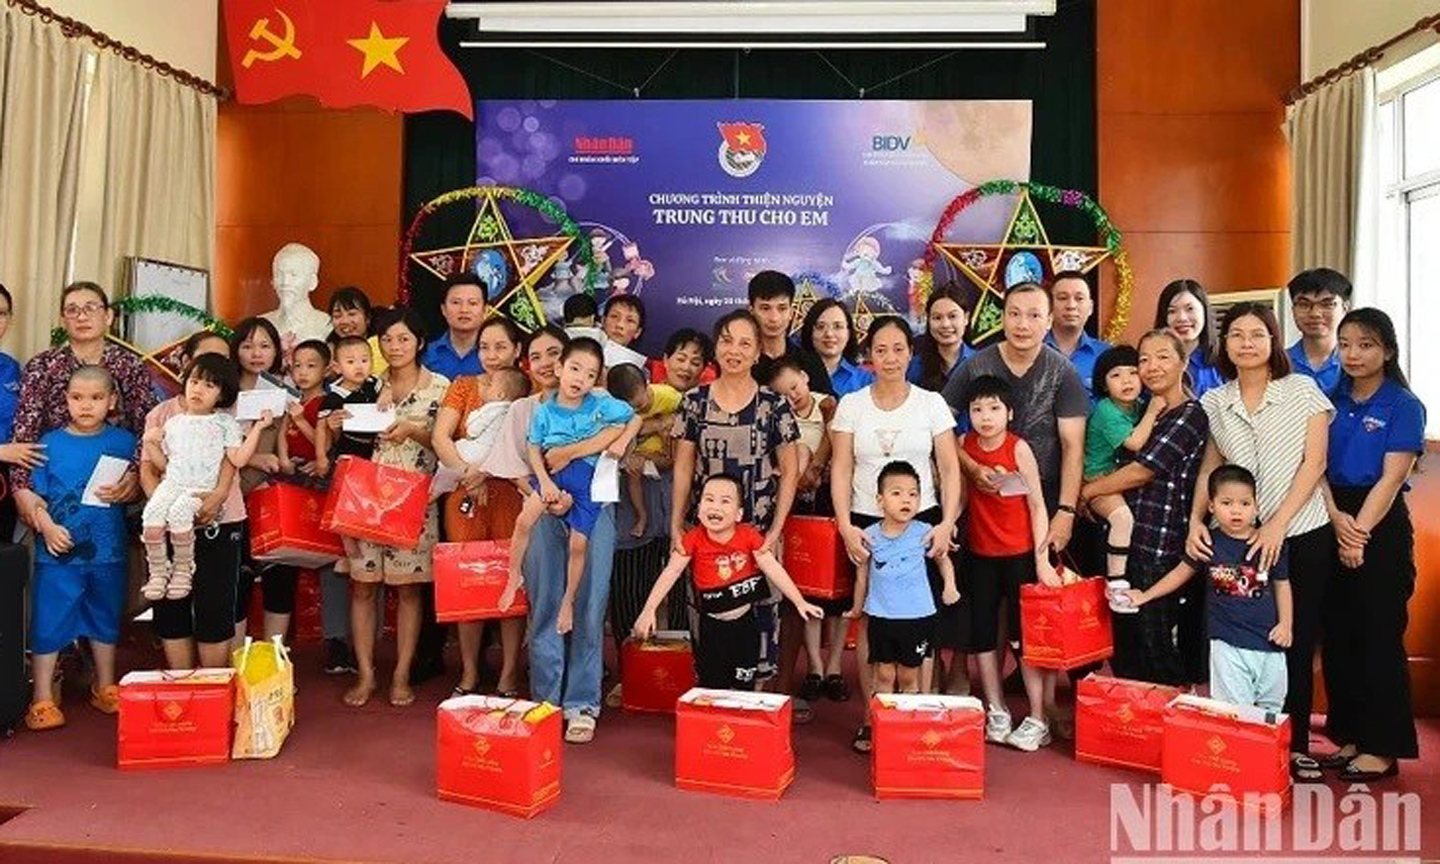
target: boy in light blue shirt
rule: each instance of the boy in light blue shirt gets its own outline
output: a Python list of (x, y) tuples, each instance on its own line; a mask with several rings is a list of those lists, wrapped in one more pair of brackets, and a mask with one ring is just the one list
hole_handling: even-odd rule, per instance
[[(920, 479), (916, 469), (907, 462), (891, 461), (880, 472), (877, 483), (881, 520), (864, 530), (871, 554), (857, 566), (854, 606), (845, 617), (866, 616), (874, 689), (876, 693), (919, 692), (921, 666), (930, 649), (937, 610), (926, 569), (926, 548), (923, 540), (933, 526), (915, 519), (920, 503)], [(937, 562), (943, 585), (941, 600), (947, 606), (959, 601), (953, 565), (948, 556), (942, 556)]]

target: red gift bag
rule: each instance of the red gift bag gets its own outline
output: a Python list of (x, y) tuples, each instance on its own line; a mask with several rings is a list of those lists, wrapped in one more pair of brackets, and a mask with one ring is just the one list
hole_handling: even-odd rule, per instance
[(1277, 813), (1289, 803), (1291, 788), (1288, 753), (1292, 730), (1288, 715), (1268, 713), (1254, 706), (1240, 706), (1195, 696), (1180, 695), (1165, 708), (1161, 780), (1177, 790), (1203, 796), (1214, 795), (1266, 813)]
[(872, 733), (871, 772), (876, 799), (946, 798), (951, 799), (980, 799), (984, 790), (984, 710), (978, 698), (922, 694), (878, 694), (872, 700)]
[(255, 490), (246, 498), (252, 558), (258, 561), (312, 568), (326, 567), (345, 554), (339, 535), (321, 528), (321, 515), (325, 502), (325, 492), (286, 483), (270, 483)]
[(1113, 653), (1112, 623), (1105, 594), (1106, 580), (1097, 577), (1077, 581), (1057, 588), (1035, 583), (1020, 586), (1021, 635), (1024, 661), (1037, 668), (1067, 670), (1109, 658)]
[(138, 671), (127, 673), (119, 683), (119, 708), (117, 746), (117, 765), (123, 769), (169, 767), (223, 763), (230, 759), (234, 710), (233, 669), (206, 668), (189, 671)]
[(696, 684), (693, 654), (688, 632), (682, 631), (658, 631), (652, 639), (641, 641), (630, 639), (622, 644), (622, 706), (627, 711), (646, 713), (675, 713), (677, 700)]
[(1075, 728), (1075, 756), (1082, 761), (1116, 765), (1160, 773), (1165, 709), (1168, 703), (1183, 691), (1176, 687), (1090, 674), (1080, 681), (1076, 687)]
[(479, 695), (450, 698), (439, 705), (437, 721), (437, 790), (439, 799), (474, 805), (529, 819), (552, 805), (559, 799), (561, 784), (561, 713), (554, 705)]
[(528, 612), (528, 604), (523, 585), (519, 588), (510, 607), (502, 612), (497, 606), (507, 582), (510, 559), (508, 540), (436, 544), (433, 553), (435, 603), (436, 618), (440, 622), (467, 621), (525, 616)]
[(339, 534), (402, 549), (413, 549), (418, 543), (424, 528), (429, 502), (430, 475), (378, 464), (369, 460), (345, 455), (338, 458), (321, 518), (321, 528)]
[(854, 569), (848, 558), (835, 521), (830, 518), (807, 516), (791, 516), (786, 520), (782, 535), (783, 565), (802, 595), (811, 598), (831, 600), (850, 597), (853, 592)]
[[(320, 575), (316, 570), (302, 569), (297, 572), (295, 607), (289, 641), (296, 643), (317, 643), (323, 640), (322, 601), (319, 582)], [(264, 623), (263, 590), (257, 585), (249, 593), (250, 598), (247, 610), (247, 634), (257, 640), (265, 640)]]
[(791, 741), (791, 707), (789, 697), (777, 694), (693, 688), (681, 696), (676, 706), (676, 785), (682, 789), (777, 801), (794, 779), (794, 757)]

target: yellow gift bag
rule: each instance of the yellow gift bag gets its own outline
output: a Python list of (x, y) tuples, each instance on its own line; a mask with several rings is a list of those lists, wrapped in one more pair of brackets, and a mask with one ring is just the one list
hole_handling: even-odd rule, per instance
[(294, 669), (281, 638), (277, 636), (270, 642), (253, 643), (247, 636), (243, 647), (233, 652), (232, 661), (236, 670), (235, 717), (236, 728), (232, 752), (233, 759), (271, 758), (278, 754), (295, 720), (294, 683)]

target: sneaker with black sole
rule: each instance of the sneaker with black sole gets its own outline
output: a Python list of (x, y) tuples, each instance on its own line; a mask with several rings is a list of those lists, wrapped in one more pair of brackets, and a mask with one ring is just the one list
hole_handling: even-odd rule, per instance
[(323, 667), (324, 675), (337, 675), (354, 674), (357, 670), (350, 647), (344, 640), (333, 638), (325, 640), (325, 651)]

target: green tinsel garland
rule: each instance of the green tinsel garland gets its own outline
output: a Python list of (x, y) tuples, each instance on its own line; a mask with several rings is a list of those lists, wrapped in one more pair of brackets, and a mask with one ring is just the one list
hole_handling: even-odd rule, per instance
[[(111, 302), (110, 308), (118, 314), (127, 315), (142, 313), (173, 313), (194, 321), (202, 327), (227, 338), (234, 332), (223, 322), (202, 310), (173, 298), (161, 295), (125, 296)], [(50, 334), (52, 346), (59, 346), (67, 340), (67, 335), (63, 327), (54, 327)]]

